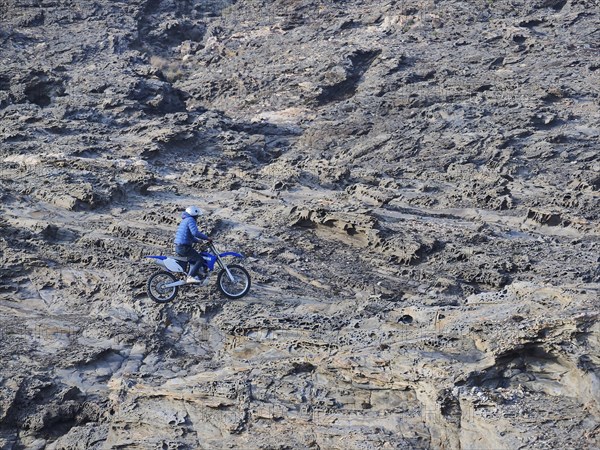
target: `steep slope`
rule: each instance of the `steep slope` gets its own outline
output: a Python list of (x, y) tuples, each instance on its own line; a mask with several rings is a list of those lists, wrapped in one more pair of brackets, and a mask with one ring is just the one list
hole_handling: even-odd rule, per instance
[[(598, 85), (600, 17), (597, 2), (581, 0), (496, 1), (212, 1), (48, 2), (9, 0), (0, 5), (0, 354), (0, 448), (150, 448), (594, 448), (600, 445), (599, 264), (600, 113)], [(172, 304), (160, 306), (148, 300), (143, 286), (153, 269), (142, 255), (171, 253), (171, 240), (181, 209), (196, 203), (209, 213), (203, 223), (220, 247), (244, 252), (255, 283), (248, 298), (227, 302), (214, 288), (188, 289)]]

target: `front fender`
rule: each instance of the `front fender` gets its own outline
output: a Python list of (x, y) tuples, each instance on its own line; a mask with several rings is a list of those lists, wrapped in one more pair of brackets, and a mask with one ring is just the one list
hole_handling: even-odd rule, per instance
[(234, 252), (225, 252), (219, 254), (219, 257), (223, 258), (224, 257), (229, 257), (227, 256), (243, 259), (246, 258), (241, 254)]

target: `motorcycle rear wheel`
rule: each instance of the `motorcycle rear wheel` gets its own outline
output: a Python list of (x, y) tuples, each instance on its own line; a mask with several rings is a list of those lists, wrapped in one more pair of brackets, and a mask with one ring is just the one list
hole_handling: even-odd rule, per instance
[(158, 303), (166, 303), (173, 300), (176, 296), (178, 292), (178, 287), (164, 287), (164, 285), (177, 281), (177, 278), (169, 272), (159, 271), (150, 276), (147, 282), (147, 293), (152, 300)]

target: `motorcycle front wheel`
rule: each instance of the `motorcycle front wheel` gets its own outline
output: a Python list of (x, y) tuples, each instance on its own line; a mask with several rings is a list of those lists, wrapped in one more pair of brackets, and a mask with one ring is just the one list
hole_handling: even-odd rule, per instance
[(164, 285), (177, 281), (177, 278), (171, 273), (163, 271), (159, 271), (150, 276), (147, 283), (147, 293), (152, 300), (158, 303), (166, 303), (174, 299), (178, 292), (178, 287), (166, 287)]
[(231, 299), (237, 299), (246, 295), (250, 289), (251, 283), (250, 275), (244, 267), (233, 264), (227, 266), (234, 279), (232, 282), (224, 269), (219, 272), (217, 282), (219, 290), (227, 297)]

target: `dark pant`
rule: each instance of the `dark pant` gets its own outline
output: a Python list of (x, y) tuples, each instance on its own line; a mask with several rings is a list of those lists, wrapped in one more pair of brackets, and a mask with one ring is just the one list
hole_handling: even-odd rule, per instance
[(191, 268), (189, 272), (189, 276), (196, 276), (200, 268), (203, 267), (205, 272), (207, 272), (207, 266), (205, 261), (203, 257), (194, 249), (192, 245), (175, 245), (175, 251), (179, 256), (188, 257), (190, 260)]

